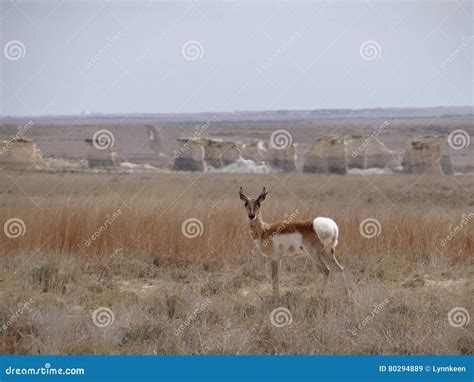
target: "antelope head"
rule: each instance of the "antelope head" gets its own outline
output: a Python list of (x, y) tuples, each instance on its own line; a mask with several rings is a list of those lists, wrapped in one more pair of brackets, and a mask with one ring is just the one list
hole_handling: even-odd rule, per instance
[(262, 191), (258, 197), (254, 199), (253, 198), (249, 198), (243, 193), (243, 189), (241, 186), (239, 192), (240, 199), (244, 202), (244, 206), (246, 210), (247, 215), (250, 221), (253, 221), (259, 216), (261, 203), (265, 200), (267, 193), (265, 186)]

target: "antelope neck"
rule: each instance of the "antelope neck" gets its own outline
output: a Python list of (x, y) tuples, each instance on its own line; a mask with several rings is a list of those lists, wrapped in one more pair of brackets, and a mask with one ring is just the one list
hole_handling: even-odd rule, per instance
[(264, 230), (264, 226), (265, 224), (262, 219), (260, 214), (258, 214), (255, 218), (255, 219), (250, 222), (250, 227), (253, 239), (260, 238)]

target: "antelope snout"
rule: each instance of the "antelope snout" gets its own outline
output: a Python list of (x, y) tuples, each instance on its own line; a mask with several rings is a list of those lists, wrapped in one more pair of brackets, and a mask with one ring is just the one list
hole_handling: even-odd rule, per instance
[(254, 220), (255, 219), (255, 215), (253, 214), (249, 214), (248, 216), (250, 220)]

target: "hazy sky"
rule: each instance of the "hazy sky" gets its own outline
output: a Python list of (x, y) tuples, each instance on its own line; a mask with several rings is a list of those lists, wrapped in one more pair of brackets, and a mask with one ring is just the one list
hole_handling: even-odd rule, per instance
[(472, 3), (468, 1), (368, 2), (222, 2), (94, 1), (1, 1), (1, 115), (20, 115), (99, 113), (149, 113), (255, 110), (473, 105), (473, 51), (474, 41)]

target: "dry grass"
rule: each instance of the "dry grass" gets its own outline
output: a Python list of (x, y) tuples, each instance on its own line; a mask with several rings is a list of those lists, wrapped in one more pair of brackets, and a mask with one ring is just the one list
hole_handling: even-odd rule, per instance
[[(24, 236), (12, 239), (2, 234), (0, 240), (2, 263), (0, 267), (0, 323), (9, 323), (0, 335), (0, 353), (45, 354), (359, 354), (473, 354), (472, 322), (458, 329), (448, 324), (447, 315), (453, 307), (463, 307), (473, 314), (474, 270), (474, 220), (467, 224), (444, 248), (440, 243), (474, 208), (472, 177), (353, 176), (335, 177), (298, 174), (261, 175), (183, 174), (43, 174), (0, 175), (0, 222), (15, 217), (23, 219), (27, 228)], [(241, 183), (250, 195), (266, 185), (270, 193), (263, 207), (263, 218), (268, 221), (280, 219), (298, 209), (298, 219), (326, 216), (334, 218), (340, 226), (338, 257), (348, 274), (352, 298), (345, 300), (334, 279), (330, 293), (321, 295), (322, 278), (311, 263), (303, 258), (285, 263), (281, 282), (282, 298), (278, 304), (272, 301), (268, 267), (250, 242), (237, 190)], [(278, 306), (288, 307), (294, 322), (281, 329), (270, 324), (270, 312)], [(115, 317), (114, 323), (101, 329), (93, 324), (91, 312), (100, 307), (110, 307)], [(368, 217), (377, 219), (382, 226), (381, 234), (370, 240), (359, 233), (359, 222)], [(203, 223), (202, 235), (193, 239), (184, 237), (181, 228), (183, 221), (192, 217)], [(87, 246), (84, 241), (98, 231), (98, 238)], [(33, 301), (27, 309), (19, 309), (29, 298)], [(101, 229), (113, 214), (113, 222)]]

